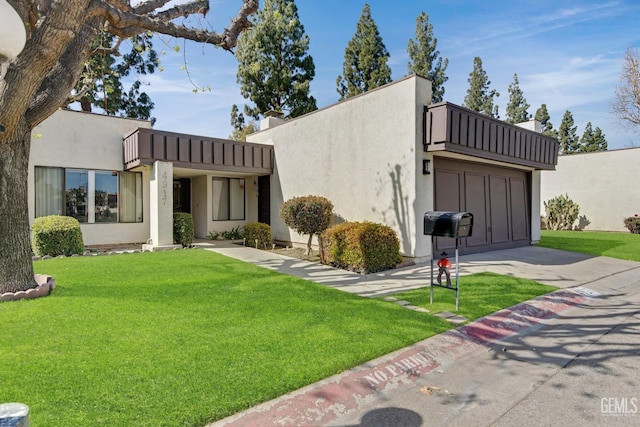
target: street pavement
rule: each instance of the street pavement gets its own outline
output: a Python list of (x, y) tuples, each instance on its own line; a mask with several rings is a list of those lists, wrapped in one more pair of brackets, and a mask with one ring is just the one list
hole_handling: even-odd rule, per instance
[[(558, 291), (526, 302), (425, 340), (210, 425), (217, 426), (535, 426), (575, 425), (640, 426), (640, 263), (534, 247), (515, 249), (460, 257), (461, 282), (460, 303), (464, 305), (464, 275), (486, 270), (530, 279), (560, 287)], [(218, 245), (207, 249), (367, 297), (391, 294), (400, 290), (423, 286), (430, 270), (428, 265), (413, 266), (388, 272), (364, 276), (247, 248)]]

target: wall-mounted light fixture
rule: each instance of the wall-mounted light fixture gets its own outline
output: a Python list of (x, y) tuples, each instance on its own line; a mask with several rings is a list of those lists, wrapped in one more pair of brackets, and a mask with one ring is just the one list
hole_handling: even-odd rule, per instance
[(424, 175), (428, 175), (431, 173), (429, 169), (430, 161), (429, 159), (423, 159), (422, 166), (422, 172)]
[(259, 196), (259, 188), (258, 184), (254, 178), (253, 184), (253, 188), (256, 194), (256, 196)]

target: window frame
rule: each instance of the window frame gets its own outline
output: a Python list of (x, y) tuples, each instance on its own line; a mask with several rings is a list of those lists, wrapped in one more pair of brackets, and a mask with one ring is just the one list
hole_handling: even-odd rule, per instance
[[(211, 190), (212, 202), (211, 206), (212, 210), (211, 221), (215, 222), (244, 221), (246, 220), (246, 179), (239, 177), (228, 177), (212, 176), (212, 185)], [(216, 204), (220, 199), (216, 197), (215, 188), (215, 181), (226, 182), (226, 219), (215, 219)], [(242, 190), (242, 218), (232, 218), (232, 206), (235, 200), (236, 199), (232, 199), (232, 185), (237, 182), (238, 187)]]

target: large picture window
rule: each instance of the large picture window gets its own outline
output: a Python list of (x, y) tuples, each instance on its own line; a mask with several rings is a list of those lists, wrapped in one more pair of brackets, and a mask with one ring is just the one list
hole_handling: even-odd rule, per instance
[(132, 172), (101, 171), (42, 167), (35, 167), (35, 216), (58, 215), (72, 216), (82, 223), (99, 223), (142, 222), (142, 173)]
[(241, 178), (228, 178), (212, 177), (213, 191), (213, 221), (240, 220), (245, 220), (245, 179)]

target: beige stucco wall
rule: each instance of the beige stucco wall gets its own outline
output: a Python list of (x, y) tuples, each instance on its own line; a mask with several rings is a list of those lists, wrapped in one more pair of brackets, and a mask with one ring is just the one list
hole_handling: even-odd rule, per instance
[[(28, 191), (29, 195), (29, 219), (33, 223), (35, 208), (35, 189), (34, 166), (43, 166), (114, 171), (123, 171), (122, 139), (139, 127), (151, 128), (150, 122), (60, 109), (33, 130), (29, 169)], [(81, 224), (82, 233), (85, 245), (139, 242), (145, 242), (149, 237), (149, 173), (146, 169), (143, 173), (143, 223)]]
[(640, 148), (625, 149), (560, 156), (555, 171), (544, 171), (541, 175), (541, 214), (545, 215), (544, 202), (560, 195), (566, 194), (580, 206), (580, 216), (583, 221), (577, 221), (574, 225), (585, 230), (604, 231), (628, 231), (623, 225), (623, 218), (640, 214), (640, 186), (636, 185), (640, 177)]
[(401, 242), (401, 252), (407, 256), (419, 258), (430, 256), (430, 240), (421, 234), (423, 213), (433, 209), (433, 194), (432, 175), (422, 175), (422, 159), (432, 158), (422, 148), (422, 125), (423, 109), (431, 100), (431, 82), (423, 78), (411, 76), (377, 89), (249, 136), (248, 141), (274, 144), (275, 170), (271, 180), (271, 224), (276, 240), (306, 244), (306, 237), (298, 235), (284, 225), (279, 218), (279, 207), (282, 202), (296, 196), (317, 195), (326, 197), (333, 202), (335, 214), (341, 219), (352, 221), (370, 221), (387, 224), (397, 232)]

